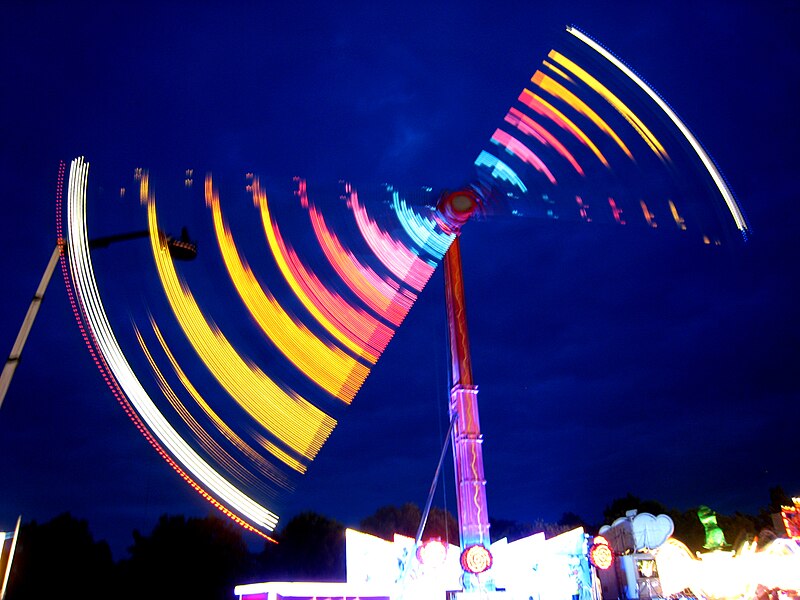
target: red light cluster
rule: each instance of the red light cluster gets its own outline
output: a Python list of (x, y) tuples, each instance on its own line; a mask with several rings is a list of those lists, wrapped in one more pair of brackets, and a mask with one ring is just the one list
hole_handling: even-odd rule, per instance
[(605, 539), (599, 536), (595, 538), (595, 543), (592, 544), (589, 550), (589, 559), (592, 564), (599, 569), (604, 570), (609, 569), (613, 562), (613, 552)]

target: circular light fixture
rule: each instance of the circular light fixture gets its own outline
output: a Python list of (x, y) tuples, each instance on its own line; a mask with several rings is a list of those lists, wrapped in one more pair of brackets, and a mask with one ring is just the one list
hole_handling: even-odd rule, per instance
[(469, 573), (476, 574), (484, 572), (491, 568), (493, 560), (491, 552), (483, 545), (476, 544), (468, 547), (462, 552), (460, 560), (463, 570)]
[(417, 550), (416, 554), (419, 562), (427, 567), (438, 567), (445, 563), (447, 552), (447, 546), (438, 538), (432, 538), (423, 543)]
[(599, 569), (604, 570), (609, 568), (613, 562), (613, 554), (609, 545), (605, 541), (597, 542), (597, 538), (595, 538), (595, 543), (592, 544), (589, 550), (589, 558), (592, 564)]

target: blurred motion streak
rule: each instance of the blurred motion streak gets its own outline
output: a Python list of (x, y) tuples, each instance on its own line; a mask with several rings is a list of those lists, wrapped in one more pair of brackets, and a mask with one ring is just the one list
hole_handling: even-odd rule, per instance
[(236, 247), (230, 230), (222, 215), (218, 193), (213, 186), (210, 173), (206, 179), (205, 190), (206, 202), (211, 210), (217, 242), (226, 267), (235, 288), (254, 320), (280, 351), (305, 375), (335, 397), (350, 404), (369, 372), (368, 368), (334, 345), (328, 344), (316, 336), (305, 326), (284, 310), (272, 294), (260, 284), (247, 262), (241, 257)]
[[(64, 266), (65, 278), (75, 314), (91, 353), (113, 393), (141, 432), (152, 446), (185, 481), (222, 512), (242, 526), (266, 538), (271, 539), (251, 523), (271, 531), (277, 523), (277, 516), (240, 491), (203, 460), (172, 427), (147, 394), (128, 363), (114, 335), (98, 291), (90, 256), (86, 226), (86, 195), (88, 164), (80, 157), (71, 162), (68, 190), (67, 208), (69, 277)], [(218, 497), (219, 501), (192, 479), (160, 444)], [(160, 235), (163, 254), (169, 256), (164, 236)], [(142, 192), (147, 190), (146, 177), (142, 183)], [(231, 509), (246, 518), (249, 522), (234, 514)], [(74, 301), (71, 289), (74, 282)], [(150, 232), (155, 235), (156, 227)]]
[(492, 142), (505, 148), (508, 153), (518, 157), (522, 161), (532, 166), (538, 171), (545, 175), (552, 185), (556, 185), (556, 179), (541, 159), (526, 146), (521, 142), (509, 134), (497, 128), (491, 139)]
[[(180, 279), (167, 249), (165, 237), (159, 233), (156, 213), (155, 196), (148, 190), (147, 175), (143, 175), (141, 188), (142, 200), (147, 206), (152, 250), (160, 280), (174, 314), (191, 345), (210, 372), (238, 404), (278, 440), (303, 457), (313, 459), (335, 426), (335, 420), (294, 392), (277, 383), (250, 361), (242, 357), (214, 324), (208, 322), (193, 297), (186, 283)], [(272, 454), (290, 466), (296, 462), (290, 454), (276, 449)]]
[(559, 99), (587, 118), (593, 123), (602, 131), (611, 138), (630, 159), (634, 160), (632, 153), (617, 134), (598, 114), (579, 98), (560, 84), (545, 74), (538, 70), (532, 78), (532, 82), (554, 97)]
[(683, 122), (655, 90), (638, 77), (634, 72), (599, 44), (582, 32), (573, 27), (568, 27), (567, 31), (606, 59), (620, 70), (651, 98), (668, 117), (689, 143), (705, 167), (723, 198), (737, 227), (742, 234), (746, 235), (748, 228), (744, 218), (730, 188), (727, 185), (713, 161), (697, 139)]
[(536, 139), (544, 145), (551, 147), (570, 163), (577, 173), (584, 177), (584, 172), (574, 157), (559, 140), (543, 127), (532, 119), (515, 108), (511, 107), (505, 118), (506, 122), (516, 127), (525, 134)]
[(578, 78), (604, 98), (608, 103), (620, 113), (637, 132), (652, 150), (664, 161), (668, 161), (669, 157), (664, 148), (654, 135), (634, 113), (615, 95), (611, 91), (595, 78), (575, 63), (553, 49), (548, 56), (575, 74)]
[[(219, 417), (201, 395), (180, 366), (166, 342), (156, 322), (151, 316), (150, 321), (154, 332), (161, 346), (164, 353), (167, 357), (176, 376), (189, 394), (222, 435), (240, 451), (251, 460), (256, 468), (270, 480), (287, 490), (292, 490), (293, 487), (285, 475), (233, 431), (223, 419)], [(294, 461), (290, 466), (300, 473), (305, 473), (306, 467), (299, 461)], [(272, 442), (265, 440), (264, 448), (272, 454), (278, 450)]]
[(377, 361), (379, 355), (372, 353), (359, 344), (358, 336), (350, 336), (346, 323), (340, 328), (337, 324), (341, 320), (334, 309), (344, 309), (347, 304), (344, 300), (340, 302), (334, 294), (329, 293), (321, 281), (302, 264), (298, 256), (284, 241), (277, 226), (273, 223), (269, 210), (267, 196), (261, 187), (258, 178), (254, 178), (251, 188), (254, 203), (259, 210), (263, 226), (271, 252), (286, 282), (303, 305), (322, 327), (354, 354), (373, 364)]
[(584, 132), (571, 120), (560, 111), (536, 94), (525, 88), (518, 99), (529, 108), (542, 116), (551, 120), (562, 129), (573, 136), (584, 145), (589, 148), (605, 167), (610, 168), (608, 161), (598, 148)]
[(402, 243), (380, 228), (368, 215), (365, 208), (359, 201), (356, 189), (351, 184), (345, 183), (345, 190), (350, 207), (355, 217), (359, 230), (372, 251), (393, 274), (416, 291), (421, 291), (433, 273), (436, 265), (433, 261), (428, 262), (422, 259)]

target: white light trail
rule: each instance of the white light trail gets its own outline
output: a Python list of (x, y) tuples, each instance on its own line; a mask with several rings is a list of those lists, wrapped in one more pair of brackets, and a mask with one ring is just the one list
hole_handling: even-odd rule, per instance
[(567, 32), (571, 34), (597, 52), (620, 70), (628, 77), (653, 100), (670, 119), (684, 136), (697, 154), (711, 177), (724, 200), (733, 218), (737, 228), (745, 235), (748, 230), (748, 226), (730, 189), (725, 182), (713, 161), (700, 143), (685, 124), (661, 97), (657, 92), (641, 79), (629, 68), (599, 44), (580, 31), (572, 27), (567, 27)]
[(69, 176), (67, 208), (68, 235), (67, 239), (70, 267), (77, 297), (82, 308), (92, 337), (114, 376), (141, 417), (156, 436), (179, 462), (228, 508), (248, 519), (252, 524), (273, 531), (279, 519), (276, 515), (243, 493), (205, 462), (172, 427), (155, 405), (137, 378), (125, 357), (114, 335), (98, 291), (89, 250), (86, 223), (86, 185), (89, 165), (81, 157), (72, 161)]

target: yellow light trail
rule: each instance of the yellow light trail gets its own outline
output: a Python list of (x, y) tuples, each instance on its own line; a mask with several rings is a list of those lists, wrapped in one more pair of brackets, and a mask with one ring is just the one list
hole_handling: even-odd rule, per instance
[(536, 71), (531, 81), (553, 96), (562, 100), (591, 121), (602, 131), (611, 138), (630, 159), (634, 160), (633, 156), (630, 151), (621, 139), (611, 127), (592, 109), (583, 101), (555, 80), (540, 71)]
[(590, 149), (605, 167), (610, 168), (609, 163), (597, 147), (585, 133), (572, 121), (556, 108), (536, 94), (525, 88), (518, 99), (524, 104), (536, 112), (552, 120), (561, 128), (571, 134), (583, 144)]
[(746, 222), (733, 195), (713, 161), (697, 139), (683, 122), (658, 94), (658, 93), (638, 77), (635, 73), (599, 44), (578, 30), (569, 26), (566, 31), (571, 34), (608, 60), (628, 77), (653, 100), (674, 124), (689, 143), (700, 159), (720, 192), (737, 227), (744, 234), (748, 229)]
[(211, 210), (217, 242), (227, 270), (235, 288), (254, 319), (279, 350), (305, 375), (335, 397), (350, 404), (369, 373), (370, 369), (335, 346), (327, 344), (284, 310), (272, 294), (260, 284), (252, 270), (238, 252), (230, 230), (223, 218), (218, 193), (214, 188), (211, 174), (206, 177), (205, 188), (206, 202)]
[[(150, 432), (135, 418), (143, 433), (157, 451), (184, 480), (215, 506), (238, 523), (262, 536), (266, 535), (230, 511), (236, 511), (257, 526), (272, 531), (276, 525), (278, 517), (234, 486), (197, 454), (172, 427), (146, 392), (127, 361), (112, 330), (98, 290), (89, 250), (86, 222), (86, 193), (88, 166), (81, 157), (72, 161), (68, 189), (67, 218), (68, 230), (67, 241), (69, 264), (77, 300), (90, 333), (89, 337), (100, 356), (109, 378), (113, 376), (115, 389), (117, 384), (135, 410), (138, 417), (148, 425)], [(189, 476), (187, 472), (215, 494), (215, 499)], [(163, 448), (167, 449), (172, 456), (168, 455)]]
[(250, 485), (259, 485), (259, 481), (223, 448), (217, 442), (198, 422), (182, 402), (167, 380), (155, 361), (139, 329), (134, 325), (134, 331), (138, 342), (153, 372), (160, 389), (172, 407), (194, 434), (198, 442), (211, 457), (229, 473)]
[(258, 178), (254, 178), (251, 185), (254, 203), (260, 211), (263, 226), (268, 243), (274, 258), (287, 283), (303, 305), (332, 336), (355, 354), (373, 364), (377, 361), (378, 357), (356, 343), (341, 331), (314, 303), (299, 281), (289, 264), (288, 251), (271, 219), (266, 194), (261, 188)]
[(663, 161), (671, 160), (663, 146), (654, 135), (635, 114), (631, 109), (599, 81), (578, 65), (566, 57), (552, 49), (548, 56), (569, 70), (601, 96), (626, 119), (658, 157)]
[[(161, 283), (174, 314), (184, 333), (201, 360), (220, 384), (241, 407), (269, 432), (295, 452), (309, 459), (314, 458), (335, 426), (335, 420), (294, 392), (286, 389), (272, 380), (256, 366), (241, 356), (216, 326), (208, 322), (193, 297), (186, 283), (180, 279), (175, 269), (165, 238), (158, 228), (154, 195), (150, 192), (145, 198), (152, 251)], [(142, 194), (147, 193), (147, 175), (143, 179)], [(282, 460), (284, 456), (275, 456)]]
[[(202, 396), (180, 366), (171, 350), (167, 344), (156, 322), (151, 316), (150, 320), (154, 333), (170, 363), (174, 372), (187, 392), (221, 433), (226, 438), (253, 463), (258, 470), (272, 481), (287, 490), (291, 491), (293, 487), (284, 473), (278, 469), (248, 444), (221, 418), (216, 413)], [(306, 466), (279, 448), (265, 437), (263, 447), (271, 454), (279, 453), (284, 456), (283, 461), (295, 470), (305, 474)]]

